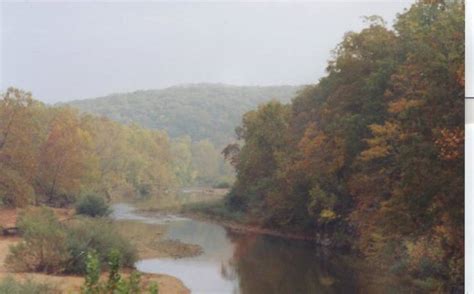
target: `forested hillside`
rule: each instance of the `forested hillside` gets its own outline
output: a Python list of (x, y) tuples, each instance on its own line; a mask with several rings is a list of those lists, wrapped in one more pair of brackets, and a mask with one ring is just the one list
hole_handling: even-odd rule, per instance
[(146, 128), (166, 130), (171, 137), (178, 137), (189, 135), (193, 141), (198, 141), (208, 139), (215, 145), (219, 147), (225, 145), (233, 138), (234, 128), (238, 125), (243, 114), (260, 104), (274, 99), (285, 103), (290, 101), (302, 87), (294, 86), (270, 86), (266, 87), (250, 86), (233, 86), (218, 84), (195, 84), (189, 85), (177, 86), (159, 90), (148, 90), (119, 94), (114, 94), (99, 98), (74, 101), (67, 103), (84, 111), (107, 116), (112, 119), (124, 123), (136, 123)]
[(419, 2), (399, 16), (392, 30), (379, 18), (370, 16), (368, 27), (357, 33), (349, 32), (336, 48), (327, 68), (327, 75), (316, 84), (308, 87), (289, 105), (273, 101), (245, 114), (237, 134), (244, 144), (230, 144), (224, 152), (237, 169), (237, 179), (228, 200), (229, 209), (243, 211), (251, 218), (267, 226), (283, 228), (299, 228), (315, 234), (321, 242), (339, 246), (353, 245), (381, 270), (414, 277), (422, 285), (435, 292), (446, 293), (462, 291), (464, 263), (464, 3), (456, 1), (429, 1), (430, 5)]

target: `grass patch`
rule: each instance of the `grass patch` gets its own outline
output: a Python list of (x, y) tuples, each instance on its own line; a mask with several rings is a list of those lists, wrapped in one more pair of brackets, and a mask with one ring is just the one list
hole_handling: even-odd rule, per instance
[(7, 277), (0, 281), (0, 293), (19, 294), (42, 294), (61, 293), (57, 288), (45, 283), (40, 283), (29, 280), (22, 282), (16, 280), (11, 277)]

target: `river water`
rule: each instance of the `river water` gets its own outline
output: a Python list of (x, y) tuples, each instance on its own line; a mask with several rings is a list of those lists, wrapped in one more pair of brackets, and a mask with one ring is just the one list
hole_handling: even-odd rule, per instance
[[(166, 238), (178, 240), (185, 243), (199, 244), (203, 250), (203, 254), (195, 257), (176, 259), (169, 258), (140, 260), (136, 265), (137, 269), (143, 272), (165, 274), (177, 277), (194, 293), (241, 293), (245, 294), (286, 293), (304, 294), (309, 293), (367, 293), (360, 284), (358, 272), (351, 267), (347, 257), (329, 252), (307, 241), (293, 240), (258, 234), (245, 234), (233, 232), (217, 224), (164, 214), (140, 215), (134, 212), (132, 207), (126, 204), (116, 204), (113, 208), (113, 217), (117, 219), (134, 220), (147, 223), (166, 224), (167, 228)], [(379, 293), (398, 293), (397, 289), (383, 286)]]

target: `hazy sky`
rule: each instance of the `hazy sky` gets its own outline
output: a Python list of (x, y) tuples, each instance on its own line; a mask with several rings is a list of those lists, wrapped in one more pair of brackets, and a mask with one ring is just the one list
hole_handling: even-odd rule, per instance
[(175, 84), (206, 82), (247, 85), (303, 84), (316, 82), (323, 74), (332, 49), (340, 42), (345, 32), (351, 30), (359, 31), (364, 25), (361, 16), (382, 15), (390, 24), (398, 12), (409, 6), (411, 2), (379, 1), (364, 2), (330, 1), (309, 3), (199, 3), (150, 2), (146, 3), (83, 3), (1, 3), (0, 90), (12, 85), (32, 92), (36, 98), (46, 102), (54, 102), (105, 95), (110, 93), (167, 87)]

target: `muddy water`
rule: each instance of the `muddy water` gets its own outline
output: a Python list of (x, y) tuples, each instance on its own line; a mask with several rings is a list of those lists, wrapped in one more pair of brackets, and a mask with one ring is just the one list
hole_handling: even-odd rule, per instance
[[(133, 212), (133, 207), (124, 204), (114, 205), (113, 216), (118, 219), (133, 219), (149, 223), (167, 224), (168, 228), (166, 238), (179, 240), (185, 243), (199, 244), (203, 249), (203, 254), (196, 257), (177, 259), (147, 259), (139, 261), (136, 265), (139, 270), (144, 272), (168, 274), (179, 278), (194, 293), (236, 293), (251, 294), (274, 293), (362, 293), (361, 283), (358, 279), (357, 272), (351, 267), (347, 257), (332, 253), (317, 247), (310, 242), (287, 239), (256, 234), (236, 234), (216, 224), (168, 215), (158, 214), (151, 216), (143, 216)], [(389, 287), (382, 287), (382, 293), (399, 292)]]

